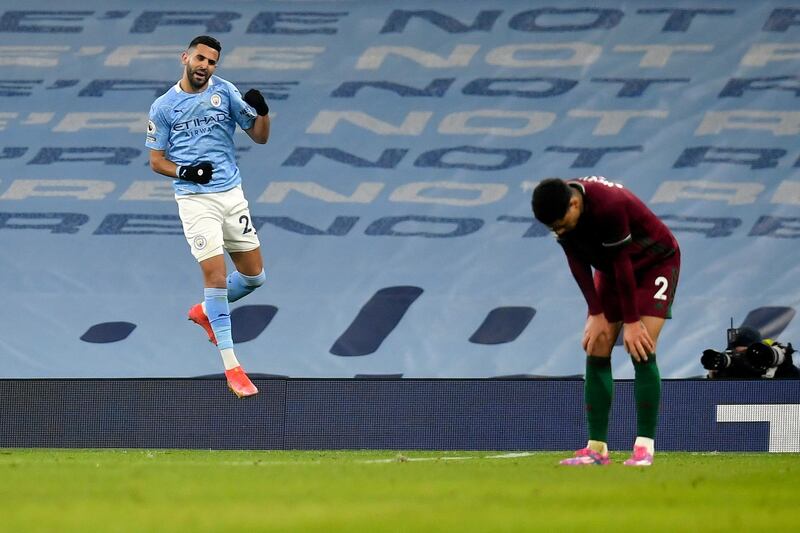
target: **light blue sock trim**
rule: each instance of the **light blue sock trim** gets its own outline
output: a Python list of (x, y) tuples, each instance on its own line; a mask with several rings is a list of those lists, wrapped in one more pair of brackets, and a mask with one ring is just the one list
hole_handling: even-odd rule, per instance
[(220, 350), (227, 348), (233, 348), (231, 328), (230, 311), (228, 303), (228, 290), (223, 288), (204, 288), (204, 294), (206, 313), (217, 340), (217, 346)]
[(263, 268), (260, 274), (253, 276), (244, 275), (237, 271), (232, 272), (227, 279), (228, 290), (227, 295), (229, 302), (234, 302), (249, 294), (264, 283), (266, 278)]

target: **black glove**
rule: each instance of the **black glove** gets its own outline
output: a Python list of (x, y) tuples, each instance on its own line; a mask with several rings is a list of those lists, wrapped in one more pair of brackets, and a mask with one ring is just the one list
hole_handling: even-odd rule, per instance
[(250, 89), (245, 94), (243, 98), (245, 102), (253, 107), (256, 111), (258, 115), (263, 116), (268, 115), (269, 111), (269, 107), (266, 102), (261, 92), (255, 89)]
[(213, 173), (213, 168), (211, 162), (204, 161), (192, 166), (179, 166), (178, 169), (177, 174), (180, 179), (204, 185), (211, 181)]

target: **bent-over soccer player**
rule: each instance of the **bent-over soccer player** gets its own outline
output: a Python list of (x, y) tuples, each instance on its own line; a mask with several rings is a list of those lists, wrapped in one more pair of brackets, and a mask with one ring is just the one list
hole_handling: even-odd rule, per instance
[[(200, 266), (204, 280), (204, 300), (189, 309), (188, 318), (204, 328), (210, 340), (220, 351), (229, 388), (240, 398), (259, 392), (237, 361), (232, 340), (229, 304), (249, 294), (264, 283), (265, 276), (259, 242), (241, 186), (241, 176), (235, 160), (234, 134), (237, 124), (258, 144), (266, 144), (270, 131), (269, 107), (259, 90), (251, 89), (243, 97), (233, 84), (214, 75), (221, 52), (221, 44), (211, 36), (197, 36), (180, 56), (184, 68), (181, 80), (154, 102), (150, 110), (146, 144), (150, 151), (150, 166), (155, 172), (172, 178), (182, 227), (192, 253)], [(223, 250), (227, 250), (237, 270), (227, 276)]]
[(637, 433), (632, 456), (623, 463), (630, 466), (648, 466), (652, 464), (660, 397), (660, 376), (656, 361), (656, 344), (666, 318), (670, 318), (680, 267), (680, 250), (674, 235), (643, 202), (620, 184), (611, 182), (602, 177), (591, 176), (568, 181), (556, 178), (545, 179), (533, 190), (532, 211), (539, 221), (550, 228), (565, 252), (570, 269), (588, 305), (588, 314), (583, 333), (582, 346), (586, 353), (585, 390), (585, 405), (589, 436), (588, 445), (560, 463), (566, 465), (602, 465), (610, 463), (607, 442), (610, 410), (613, 396), (613, 380), (610, 356), (619, 333), (623, 330), (623, 343), (633, 362), (635, 373), (634, 389), (637, 420)]

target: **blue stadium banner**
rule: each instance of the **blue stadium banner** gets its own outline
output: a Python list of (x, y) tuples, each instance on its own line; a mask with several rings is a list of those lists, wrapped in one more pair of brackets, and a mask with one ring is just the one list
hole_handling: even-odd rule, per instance
[[(75, 7), (34, 0), (0, 7), (0, 243), (0, 287), (5, 308), (0, 317), (0, 378), (186, 378), (221, 372), (218, 353), (185, 312), (202, 298), (202, 277), (183, 236), (169, 179), (151, 172), (144, 143), (150, 104), (181, 77), (180, 55), (194, 35), (213, 34), (224, 46), (216, 73), (244, 91), (256, 87), (267, 97), (272, 115), (271, 140), (263, 147), (237, 132), (237, 157), (266, 264), (267, 283), (231, 309), (238, 357), (249, 372), (298, 378), (568, 376), (583, 373), (581, 338), (586, 308), (558, 245), (530, 213), (532, 188), (544, 177), (606, 176), (637, 193), (672, 228), (681, 244), (683, 265), (673, 313), (659, 340), (658, 361), (664, 378), (701, 376), (702, 349), (724, 347), (727, 325), (750, 322), (782, 340), (800, 342), (797, 320), (800, 228), (800, 8), (793, 2), (736, 0), (712, 3), (685, 0), (431, 1), (414, 4), (384, 1), (221, 2), (176, 0), (170, 3), (86, 0)], [(612, 362), (615, 378), (632, 378), (633, 368), (621, 349)], [(752, 415), (724, 407), (718, 416), (738, 420)]]

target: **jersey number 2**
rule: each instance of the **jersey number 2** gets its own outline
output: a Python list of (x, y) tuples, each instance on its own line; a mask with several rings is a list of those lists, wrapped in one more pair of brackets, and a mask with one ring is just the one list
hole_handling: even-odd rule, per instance
[(243, 224), (244, 225), (243, 234), (247, 234), (254, 231), (252, 227), (250, 226), (250, 222), (249, 218), (245, 215), (243, 215), (239, 218), (239, 222)]
[(660, 276), (655, 279), (655, 285), (659, 287), (654, 296), (654, 299), (663, 300), (667, 300), (667, 290), (669, 284), (667, 278), (663, 276)]

